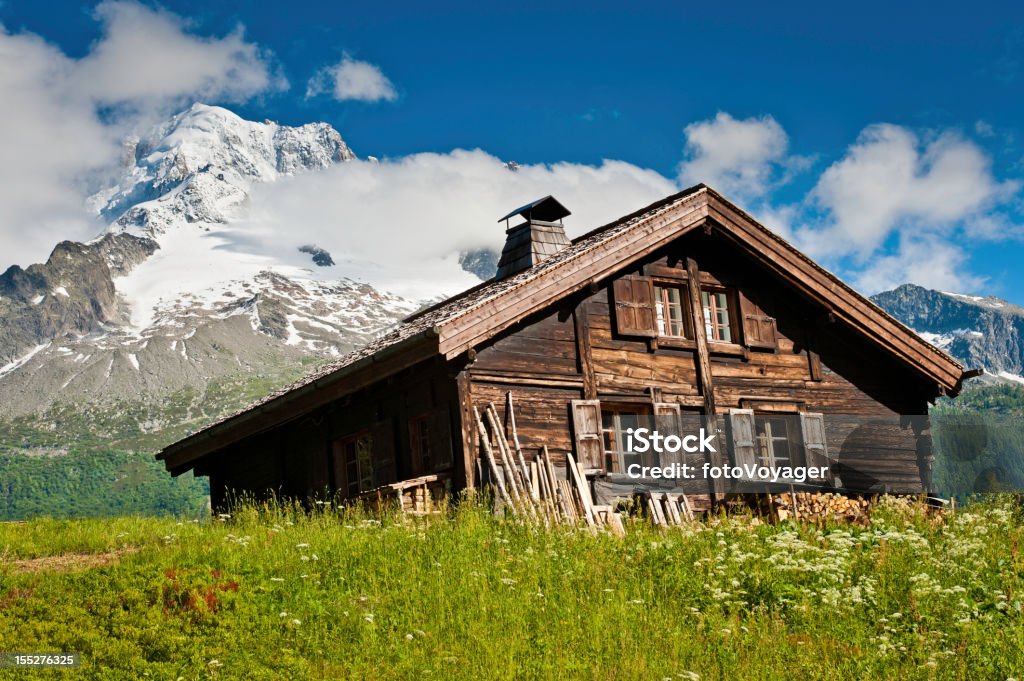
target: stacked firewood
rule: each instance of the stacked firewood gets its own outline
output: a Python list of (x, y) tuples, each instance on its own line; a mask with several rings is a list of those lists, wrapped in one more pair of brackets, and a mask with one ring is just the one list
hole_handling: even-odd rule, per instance
[(516, 427), (512, 395), (510, 391), (507, 395), (506, 413), (509, 433), (503, 428), (494, 404), (489, 403), (481, 414), (477, 407), (473, 407), (481, 445), (499, 498), (514, 516), (547, 527), (564, 524), (585, 526), (593, 528), (605, 527), (614, 534), (625, 535), (625, 529), (621, 515), (608, 506), (594, 504), (583, 469), (575, 461), (571, 454), (567, 454), (565, 477), (559, 477), (546, 446), (528, 462), (520, 444)]
[(771, 495), (774, 514), (780, 521), (788, 519), (813, 522), (842, 521), (859, 524), (866, 524), (869, 518), (871, 502), (867, 499), (860, 497), (852, 497), (836, 493), (817, 493), (794, 492)]

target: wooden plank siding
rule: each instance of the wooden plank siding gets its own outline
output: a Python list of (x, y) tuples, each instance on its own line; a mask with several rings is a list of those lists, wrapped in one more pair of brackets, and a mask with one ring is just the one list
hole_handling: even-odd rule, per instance
[[(840, 321), (828, 322), (828, 312), (727, 240), (698, 231), (686, 235), (620, 273), (622, 277), (654, 272), (663, 277), (675, 273), (685, 287), (687, 257), (700, 265), (699, 278), (741, 290), (756, 311), (775, 318), (775, 349), (709, 344), (708, 359), (716, 414), (760, 404), (792, 405), (793, 410), (838, 415), (877, 416), (891, 422), (901, 414), (927, 414), (927, 401), (936, 389), (889, 354)], [(573, 446), (571, 400), (594, 398), (609, 402), (627, 400), (651, 403), (653, 388), (661, 402), (675, 402), (691, 409), (703, 406), (697, 344), (658, 342), (639, 337), (624, 337), (615, 330), (614, 277), (578, 294), (560, 308), (526, 320), (476, 350), (475, 361), (466, 367), (463, 378), (471, 387), (473, 402), (480, 408), (493, 400), (503, 418), (507, 390), (514, 392), (519, 439), (529, 454), (546, 445), (558, 463)], [(869, 449), (842, 445), (852, 430), (835, 427), (826, 432), (832, 457), (878, 479), (874, 490), (921, 491), (914, 433), (889, 429), (887, 445)], [(593, 395), (588, 394), (588, 381), (593, 380)]]
[[(333, 458), (332, 443), (362, 433), (369, 433), (373, 440), (373, 458), (375, 470), (390, 470), (381, 484), (428, 473), (445, 472), (452, 474), (461, 486), (468, 484), (463, 474), (466, 469), (461, 424), (459, 390), (449, 366), (435, 356), (387, 380), (377, 382), (265, 433), (241, 440), (215, 459), (205, 462), (195, 472), (210, 475), (211, 495), (215, 507), (223, 506), (225, 489), (262, 498), (273, 492), (284, 497), (305, 500), (323, 497), (339, 490), (342, 484)], [(409, 420), (427, 414), (436, 414), (447, 421), (442, 446), (449, 449), (452, 465), (443, 469), (414, 470), (410, 459)]]

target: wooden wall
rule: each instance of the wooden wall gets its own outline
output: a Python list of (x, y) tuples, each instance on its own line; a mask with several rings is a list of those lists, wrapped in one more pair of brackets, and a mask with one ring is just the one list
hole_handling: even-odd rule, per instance
[[(829, 312), (812, 304), (729, 241), (702, 233), (689, 235), (619, 276), (685, 271), (686, 257), (695, 259), (703, 276), (741, 290), (754, 307), (777, 320), (778, 340), (776, 349), (739, 348), (709, 353), (715, 412), (726, 415), (731, 408), (769, 408), (792, 405), (801, 411), (826, 413), (830, 455), (872, 477), (874, 490), (915, 492), (921, 489), (916, 432), (900, 425), (900, 414), (927, 414), (927, 401), (935, 397), (937, 388), (847, 327), (830, 320)], [(620, 335), (616, 330), (612, 282), (605, 281), (561, 306), (529, 320), (476, 351), (476, 358), (464, 368), (472, 402), (481, 406), (492, 400), (502, 413), (506, 391), (513, 391), (520, 439), (528, 451), (546, 444), (557, 460), (574, 447), (570, 401), (590, 397), (612, 402), (647, 401), (678, 402), (684, 411), (698, 411), (704, 406), (695, 347), (673, 347), (655, 340)], [(852, 441), (849, 437), (869, 416), (878, 421), (869, 434), (863, 427)], [(848, 422), (827, 418), (836, 415), (857, 416)], [(466, 446), (475, 447), (475, 439), (469, 438)]]
[[(226, 489), (262, 498), (273, 492), (281, 496), (303, 500), (321, 498), (334, 492), (342, 483), (333, 464), (332, 443), (364, 431), (372, 433), (375, 466), (389, 465), (391, 472), (381, 483), (391, 482), (424, 474), (411, 469), (408, 421), (412, 418), (430, 412), (448, 421), (443, 445), (451, 448), (451, 461), (462, 463), (461, 439), (449, 434), (459, 432), (458, 401), (454, 378), (449, 372), (449, 367), (437, 358), (419, 364), (396, 375), (336, 401), (275, 429), (241, 441), (219, 455), (196, 472), (210, 475), (211, 497), (215, 507), (222, 508)], [(455, 472), (457, 480), (463, 471), (460, 464)], [(427, 472), (452, 472), (449, 468)]]

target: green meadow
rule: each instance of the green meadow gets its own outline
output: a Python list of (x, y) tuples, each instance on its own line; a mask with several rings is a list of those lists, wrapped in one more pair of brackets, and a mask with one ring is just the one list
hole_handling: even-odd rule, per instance
[(1024, 678), (1024, 516), (1014, 500), (1003, 498), (940, 514), (894, 500), (875, 510), (869, 525), (766, 524), (750, 516), (717, 517), (682, 528), (657, 530), (639, 519), (628, 521), (625, 539), (578, 529), (545, 530), (492, 516), (485, 504), (468, 500), (436, 517), (375, 516), (323, 506), (311, 514), (288, 506), (244, 506), (229, 516), (193, 520), (141, 517), (66, 520), (40, 519), (21, 524), (0, 524), (0, 651), (82, 652), (83, 666), (75, 671), (0, 670), (1, 678), (204, 679), (995, 679)]

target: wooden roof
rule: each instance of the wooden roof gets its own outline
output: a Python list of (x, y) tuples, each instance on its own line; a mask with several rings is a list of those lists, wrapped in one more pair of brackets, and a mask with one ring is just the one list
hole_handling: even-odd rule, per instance
[(478, 346), (532, 314), (623, 269), (692, 230), (713, 221), (714, 229), (757, 257), (768, 268), (843, 321), (937, 384), (939, 393), (957, 394), (965, 377), (964, 366), (928, 342), (703, 183), (675, 194), (573, 240), (570, 246), (526, 270), (500, 280), (490, 280), (412, 316), (389, 333), (333, 363), (329, 363), (296, 382), (271, 393), (251, 405), (162, 450), (158, 455), (175, 474), (185, 471), (189, 463), (236, 440), (266, 430), (434, 355), (450, 359)]

